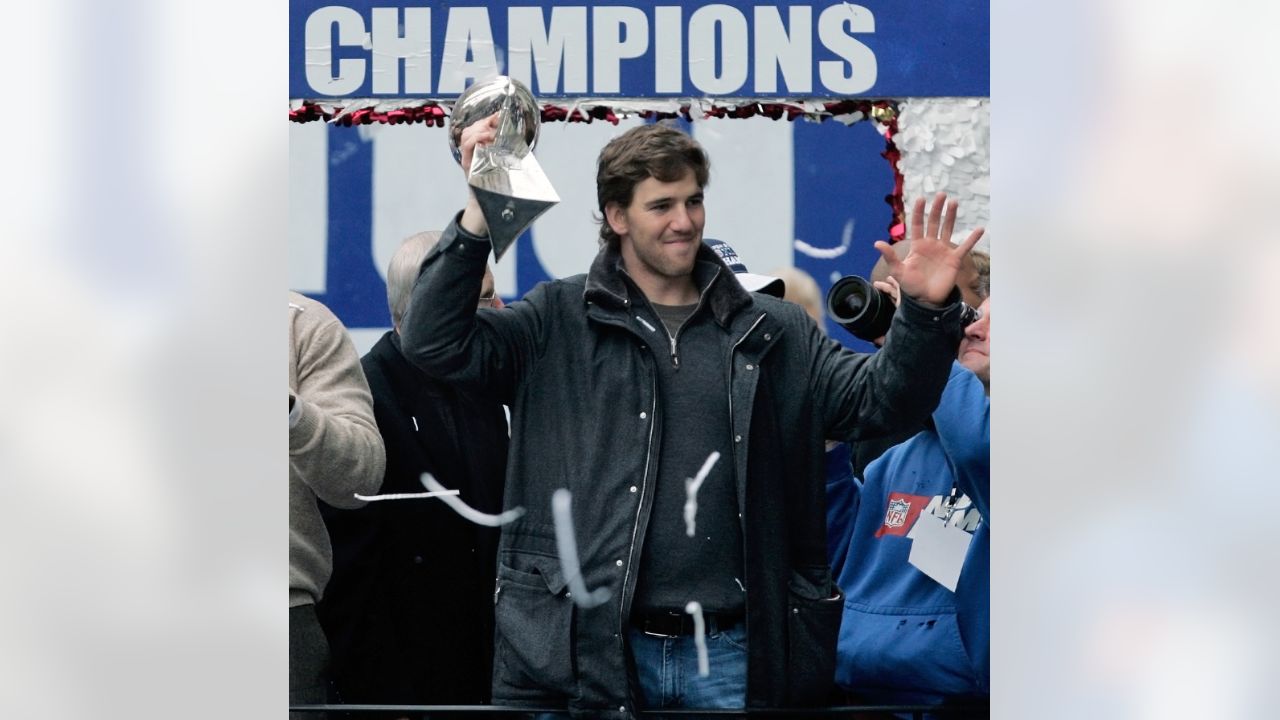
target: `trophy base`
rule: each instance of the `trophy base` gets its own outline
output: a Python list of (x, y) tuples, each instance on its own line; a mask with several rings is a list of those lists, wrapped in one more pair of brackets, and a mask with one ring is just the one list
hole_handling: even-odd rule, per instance
[(514, 197), (473, 186), (472, 188), (488, 226), (490, 241), (496, 262), (526, 229), (540, 216), (558, 202), (558, 200), (538, 200)]

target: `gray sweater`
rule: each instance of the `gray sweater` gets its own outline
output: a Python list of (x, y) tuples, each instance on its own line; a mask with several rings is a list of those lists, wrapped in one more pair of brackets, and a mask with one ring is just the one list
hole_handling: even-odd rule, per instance
[(382, 483), (385, 461), (384, 447), (374, 419), (371, 394), (354, 347), (343, 325), (326, 306), (297, 293), (289, 292), (289, 392), (292, 409), (289, 414), (289, 448), (290, 608), (319, 601), (332, 569), (332, 551), (316, 498), (336, 507), (350, 508), (362, 505), (352, 494), (375, 494)]

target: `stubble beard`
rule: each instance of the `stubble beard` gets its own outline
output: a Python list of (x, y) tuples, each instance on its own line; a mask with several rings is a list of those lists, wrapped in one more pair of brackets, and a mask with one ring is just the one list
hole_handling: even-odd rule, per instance
[(691, 255), (687, 261), (669, 256), (662, 251), (663, 245), (659, 244), (643, 250), (639, 247), (635, 247), (635, 255), (649, 273), (668, 279), (679, 279), (691, 276), (696, 262), (696, 251)]

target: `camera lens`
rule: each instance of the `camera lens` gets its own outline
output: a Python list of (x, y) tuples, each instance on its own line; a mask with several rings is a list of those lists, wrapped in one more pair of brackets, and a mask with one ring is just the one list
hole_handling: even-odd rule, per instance
[(839, 324), (856, 337), (869, 342), (887, 334), (895, 309), (892, 299), (884, 293), (876, 289), (865, 279), (855, 276), (846, 276), (835, 283), (829, 292), (827, 298), (828, 312)]
[(842, 309), (846, 309), (850, 318), (856, 317), (866, 309), (868, 302), (868, 298), (860, 292), (861, 288), (856, 288), (843, 298)]

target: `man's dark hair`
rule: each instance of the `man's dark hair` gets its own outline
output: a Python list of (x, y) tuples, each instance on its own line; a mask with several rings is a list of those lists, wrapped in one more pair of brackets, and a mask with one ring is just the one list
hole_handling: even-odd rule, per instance
[(611, 140), (602, 150), (598, 158), (597, 185), (601, 244), (616, 244), (620, 238), (610, 227), (605, 216), (605, 207), (613, 201), (626, 209), (631, 203), (636, 185), (650, 177), (663, 182), (675, 182), (692, 169), (699, 187), (704, 189), (709, 179), (709, 160), (699, 144), (687, 134), (666, 124), (654, 123), (634, 128)]

